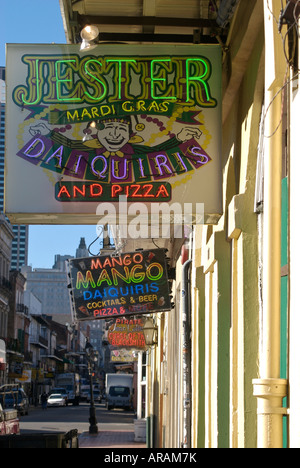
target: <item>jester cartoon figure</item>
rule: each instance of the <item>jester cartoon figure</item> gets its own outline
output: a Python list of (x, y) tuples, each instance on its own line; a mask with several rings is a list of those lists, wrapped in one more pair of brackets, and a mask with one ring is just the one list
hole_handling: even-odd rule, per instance
[[(43, 123), (30, 127), (30, 135), (43, 135), (48, 137), (56, 144), (89, 154), (91, 168), (90, 172), (94, 175), (100, 174), (99, 178), (106, 178), (106, 182), (126, 183), (136, 181), (157, 180), (171, 177), (176, 174), (197, 168), (211, 160), (204, 151), (200, 154), (200, 146), (197, 142), (201, 137), (202, 133), (199, 127), (185, 127), (176, 135), (171, 135), (166, 141), (154, 146), (143, 145), (144, 139), (133, 130), (131, 116), (121, 116), (89, 122), (84, 131), (84, 138), (80, 140), (71, 140), (59, 131), (51, 130)], [(193, 142), (199, 150), (190, 155), (191, 165), (184, 158), (188, 142)], [(96, 167), (95, 158), (101, 161), (101, 173)], [(139, 131), (144, 129), (144, 124), (138, 124), (134, 127)]]

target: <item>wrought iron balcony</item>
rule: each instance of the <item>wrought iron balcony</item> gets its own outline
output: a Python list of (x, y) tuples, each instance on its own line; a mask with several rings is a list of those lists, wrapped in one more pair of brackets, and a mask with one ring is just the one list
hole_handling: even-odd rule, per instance
[(48, 347), (48, 340), (44, 338), (40, 335), (31, 335), (29, 339), (30, 344), (38, 347), (43, 349), (47, 349)]
[(21, 313), (27, 316), (29, 315), (29, 309), (28, 307), (21, 303), (18, 303), (16, 307), (16, 311), (17, 313)]

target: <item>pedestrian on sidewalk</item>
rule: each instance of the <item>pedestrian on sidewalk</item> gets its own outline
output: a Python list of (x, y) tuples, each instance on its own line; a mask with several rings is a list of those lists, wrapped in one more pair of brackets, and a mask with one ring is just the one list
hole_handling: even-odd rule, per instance
[(41, 394), (41, 399), (42, 409), (45, 410), (47, 409), (47, 398), (48, 398), (46, 393), (44, 391), (42, 395)]

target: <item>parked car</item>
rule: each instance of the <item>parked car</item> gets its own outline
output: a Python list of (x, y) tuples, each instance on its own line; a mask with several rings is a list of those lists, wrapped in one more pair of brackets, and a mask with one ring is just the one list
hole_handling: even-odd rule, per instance
[(80, 396), (82, 401), (86, 401), (88, 399), (90, 392), (89, 388), (83, 388), (85, 389), (81, 389), (81, 391)]
[(66, 401), (66, 405), (68, 405), (68, 393), (66, 389), (65, 388), (55, 387), (50, 391), (49, 396), (53, 394), (59, 394), (63, 395)]
[(14, 408), (17, 410), (19, 415), (28, 415), (29, 409), (29, 400), (26, 394), (22, 388), (11, 388), (10, 389), (8, 385), (4, 390), (0, 392), (0, 402), (3, 408), (7, 409)]
[(47, 406), (50, 407), (58, 406), (65, 407), (66, 405), (66, 400), (63, 394), (51, 394), (48, 398), (47, 402)]
[[(102, 400), (101, 394), (99, 390), (93, 390), (93, 392), (94, 402), (98, 402), (101, 403), (101, 398)], [(87, 395), (87, 402), (90, 402), (91, 398), (90, 390)]]

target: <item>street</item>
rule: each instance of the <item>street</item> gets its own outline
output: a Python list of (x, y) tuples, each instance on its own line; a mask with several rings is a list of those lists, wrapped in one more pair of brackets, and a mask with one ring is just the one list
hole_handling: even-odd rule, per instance
[[(31, 408), (28, 416), (22, 416), (20, 419), (20, 428), (21, 434), (36, 432), (42, 433), (61, 432), (67, 432), (73, 429), (77, 429), (79, 434), (89, 431), (89, 403), (82, 402), (79, 406), (57, 407), (44, 410), (39, 406), (38, 408)], [(107, 431), (114, 430), (123, 430), (134, 431), (134, 420), (135, 416), (133, 412), (117, 409), (110, 411), (107, 410), (104, 403), (100, 404), (96, 404), (96, 414), (99, 430), (103, 430)]]

